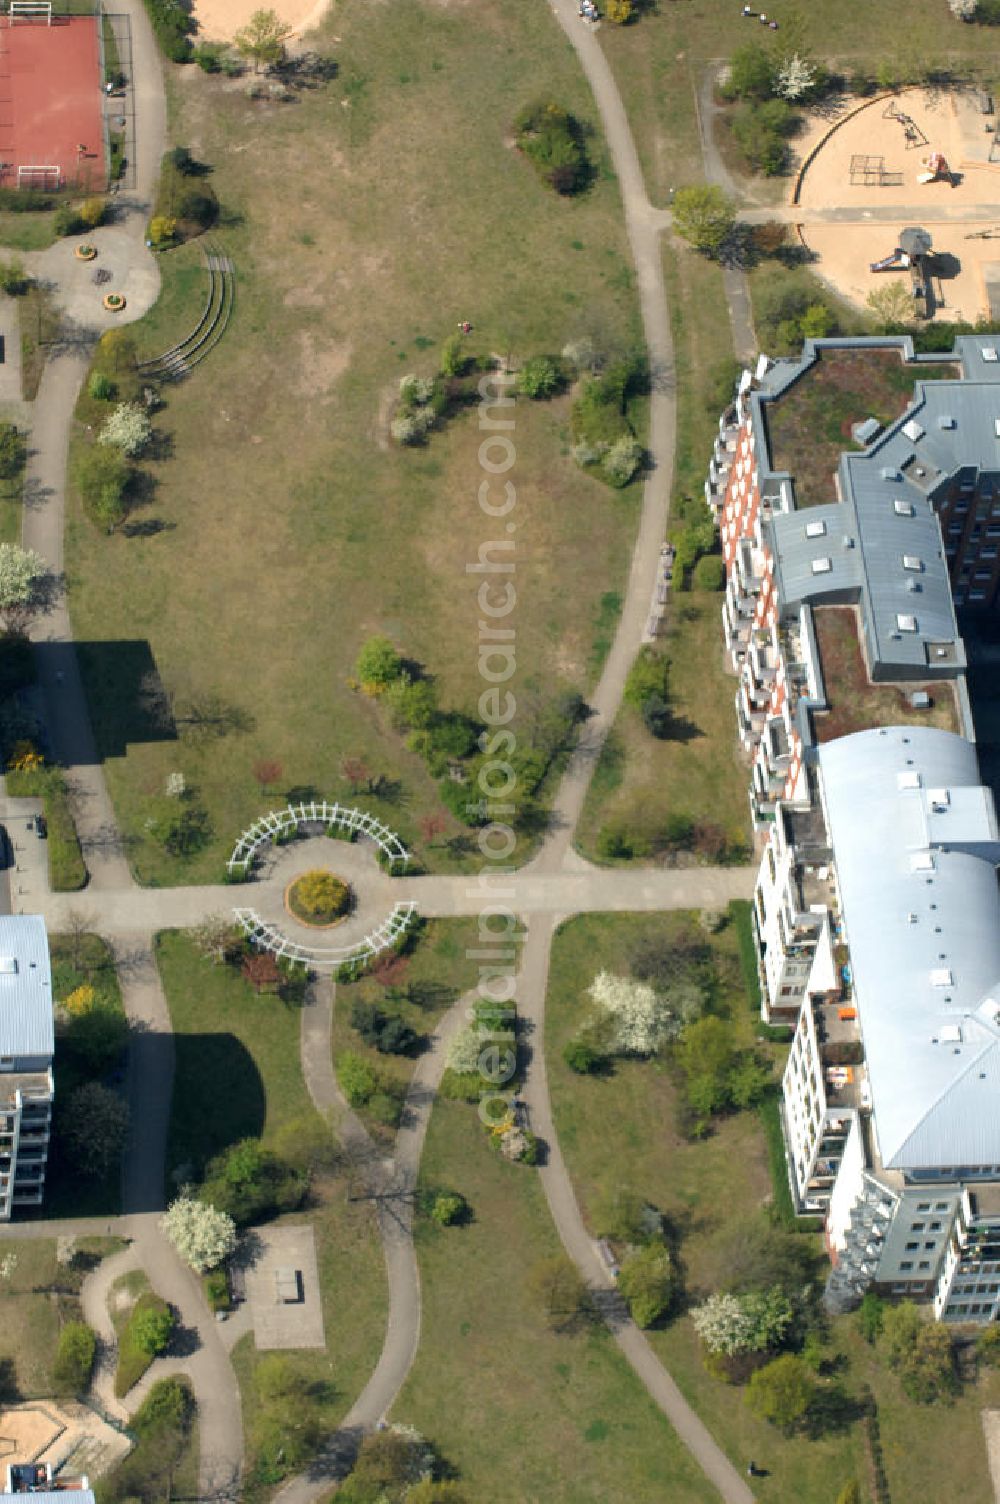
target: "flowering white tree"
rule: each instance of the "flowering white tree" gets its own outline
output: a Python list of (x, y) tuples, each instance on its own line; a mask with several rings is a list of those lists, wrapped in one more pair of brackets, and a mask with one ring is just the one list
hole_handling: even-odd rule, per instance
[(783, 60), (778, 68), (775, 80), (775, 92), (781, 97), (791, 101), (800, 99), (812, 89), (816, 80), (816, 71), (815, 66), (795, 52)]
[(446, 1063), (448, 1068), (459, 1074), (470, 1074), (478, 1069), (479, 1058), (484, 1042), (482, 1031), (477, 1026), (468, 1026), (454, 1034), (448, 1044), (446, 1052)]
[(710, 1352), (731, 1356), (744, 1353), (772, 1350), (780, 1345), (793, 1318), (792, 1307), (781, 1289), (776, 1286), (766, 1291), (754, 1291), (739, 1295), (724, 1293), (712, 1294), (704, 1304), (693, 1311), (692, 1320), (701, 1340)]
[(165, 784), (165, 793), (167, 797), (178, 798), (182, 797), (186, 791), (186, 782), (184, 772), (177, 771), (168, 774)]
[(138, 455), (148, 443), (151, 436), (151, 424), (146, 411), (137, 403), (120, 403), (105, 422), (98, 437), (100, 444), (115, 447), (128, 456)]
[(45, 573), (45, 564), (41, 557), (32, 550), (23, 548), (16, 544), (5, 543), (0, 545), (0, 609), (10, 630), (16, 629), (18, 618), (29, 612), (36, 594), (38, 583)]
[(218, 1266), (236, 1247), (236, 1228), (232, 1218), (212, 1205), (192, 1199), (188, 1194), (183, 1194), (169, 1206), (159, 1225), (180, 1257), (198, 1273), (203, 1273)]
[(610, 1020), (612, 1031), (612, 1049), (614, 1053), (641, 1055), (655, 1054), (664, 1042), (679, 1032), (681, 1022), (667, 1000), (648, 983), (602, 971), (597, 975), (588, 991), (600, 1014)]
[(949, 0), (949, 7), (953, 16), (959, 19), (966, 20), (971, 20), (975, 13), (977, 6), (977, 0)]

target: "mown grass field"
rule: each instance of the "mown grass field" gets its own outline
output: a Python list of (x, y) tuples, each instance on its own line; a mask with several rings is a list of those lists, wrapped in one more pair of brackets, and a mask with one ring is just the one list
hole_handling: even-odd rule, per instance
[[(172, 132), (207, 164), (224, 213), (216, 238), (235, 259), (239, 280), (236, 316), (222, 344), (186, 383), (167, 389), (146, 501), (121, 535), (103, 537), (80, 515), (71, 516), (66, 547), (75, 635), (98, 648), (82, 659), (112, 794), (143, 881), (199, 880), (215, 874), (227, 842), (265, 803), (250, 772), (261, 755), (284, 764), (276, 794), (295, 786), (343, 797), (342, 757), (357, 756), (388, 781), (379, 812), (413, 842), (423, 813), (439, 808), (436, 787), (372, 702), (347, 687), (359, 644), (381, 631), (437, 678), (442, 704), (474, 713), (479, 692), (477, 575), (465, 572), (497, 530), (516, 541), (518, 685), (526, 701), (592, 682), (601, 595), (624, 586), (640, 488), (615, 492), (582, 474), (568, 455), (569, 396), (515, 408), (516, 534), (479, 510), (480, 436), (474, 413), (461, 414), (416, 451), (399, 450), (385, 435), (400, 376), (431, 373), (458, 320), (471, 320), (470, 353), (523, 359), (588, 334), (606, 351), (624, 351), (638, 338), (635, 299), (617, 192), (598, 130), (589, 139), (596, 180), (578, 200), (559, 199), (511, 146), (513, 115), (539, 94), (564, 102), (590, 129), (597, 115), (569, 48), (546, 8), (524, 0), (476, 15), (414, 0), (381, 9), (348, 0), (315, 39), (337, 59), (338, 77), (285, 105), (252, 103), (238, 87), (187, 68), (172, 77)], [(184, 863), (164, 856), (145, 825), (169, 771), (182, 770), (209, 813), (213, 835), (202, 853)], [(141, 662), (143, 686), (160, 679), (173, 701), (223, 701), (243, 728), (211, 741), (179, 740), (138, 713), (141, 693), (127, 665)], [(194, 251), (164, 255), (165, 299), (136, 333), (146, 354), (197, 321), (203, 295)], [(439, 842), (424, 858), (440, 866), (454, 859)]]
[[(687, 1303), (696, 1303), (726, 1278), (725, 1237), (727, 1229), (766, 1208), (771, 1200), (766, 1147), (758, 1114), (748, 1111), (720, 1120), (707, 1140), (690, 1143), (675, 1133), (676, 1089), (668, 1067), (658, 1062), (618, 1061), (610, 1077), (581, 1077), (568, 1070), (561, 1050), (577, 1028), (592, 975), (601, 968), (627, 973), (630, 953), (643, 934), (705, 938), (694, 915), (672, 914), (661, 916), (585, 916), (569, 922), (555, 936), (546, 1006), (545, 1048), (557, 1133), (585, 1218), (591, 1217), (603, 1194), (623, 1184), (665, 1212), (677, 1230)], [(767, 1474), (754, 1482), (755, 1494), (763, 1501), (829, 1504), (851, 1476), (866, 1481), (863, 1439), (858, 1423), (815, 1440), (784, 1436), (750, 1413), (740, 1388), (723, 1384), (704, 1369), (700, 1346), (689, 1317), (681, 1315), (648, 1336), (684, 1393), (739, 1468), (751, 1457)], [(851, 1395), (870, 1383), (877, 1405), (892, 1499), (945, 1498), (956, 1445), (968, 1462), (968, 1498), (988, 1504), (991, 1496), (979, 1410), (996, 1402), (1000, 1378), (989, 1374), (968, 1387), (954, 1406), (922, 1407), (904, 1398), (897, 1380), (864, 1343), (851, 1316), (831, 1321), (828, 1356), (836, 1357), (836, 1376)], [(731, 923), (712, 938), (722, 990), (715, 1006), (727, 1007), (745, 1043), (753, 1041), (757, 1027), (743, 990), (736, 957), (736, 931)], [(784, 1050), (774, 1048), (775, 1072), (779, 1074)]]
[(423, 1185), (458, 1189), (472, 1205), (473, 1220), (466, 1226), (441, 1229), (422, 1221), (417, 1232), (423, 1305), (420, 1346), (413, 1371), (392, 1413), (392, 1419), (413, 1424), (431, 1439), (458, 1475), (473, 1500), (501, 1497), (510, 1504), (583, 1504), (625, 1499), (642, 1504), (669, 1499), (671, 1504), (706, 1504), (716, 1496), (600, 1326), (560, 1333), (550, 1332), (529, 1280), (534, 1264), (557, 1253), (558, 1243), (537, 1177), (526, 1167), (507, 1164), (490, 1146), (471, 1106), (438, 1100), (432, 1113), (421, 1175)]
[[(300, 1013), (272, 995), (257, 995), (234, 969), (211, 966), (198, 955), (189, 938), (177, 932), (165, 932), (157, 938), (157, 961), (170, 1008), (176, 1048), (174, 1103), (168, 1151), (168, 1170), (185, 1165), (187, 1177), (200, 1175), (207, 1158), (245, 1137), (258, 1136), (269, 1146), (280, 1129), (299, 1123), (308, 1134), (317, 1120), (301, 1075), (299, 1049)], [(386, 1314), (386, 1284), (382, 1255), (370, 1203), (348, 1199), (346, 1178), (333, 1172), (319, 1178), (306, 1205), (288, 1219), (309, 1222), (315, 1233), (327, 1347), (293, 1354), (294, 1366), (310, 1384), (309, 1404), (316, 1406), (323, 1429), (333, 1429), (363, 1388), (381, 1350)], [(251, 1473), (263, 1416), (252, 1377), (259, 1355), (250, 1335), (234, 1348), (234, 1363), (241, 1388)]]

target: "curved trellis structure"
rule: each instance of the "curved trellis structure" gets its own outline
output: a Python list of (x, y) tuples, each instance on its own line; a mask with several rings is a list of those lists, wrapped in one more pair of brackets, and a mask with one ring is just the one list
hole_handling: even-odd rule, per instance
[(392, 868), (409, 863), (410, 855), (398, 836), (372, 814), (354, 807), (314, 800), (297, 804), (288, 803), (283, 809), (268, 812), (244, 831), (235, 845), (227, 866), (230, 876), (246, 879), (250, 874), (261, 847), (298, 832), (304, 827), (323, 827), (327, 834), (334, 835), (338, 832), (372, 840)]
[(316, 969), (333, 970), (349, 962), (370, 960), (383, 951), (393, 948), (418, 917), (416, 902), (409, 901), (396, 904), (387, 918), (377, 925), (361, 940), (353, 944), (338, 947), (303, 944), (290, 938), (279, 926), (263, 919), (252, 909), (234, 909), (236, 920), (247, 939), (259, 949), (269, 951), (277, 958), (286, 958)]

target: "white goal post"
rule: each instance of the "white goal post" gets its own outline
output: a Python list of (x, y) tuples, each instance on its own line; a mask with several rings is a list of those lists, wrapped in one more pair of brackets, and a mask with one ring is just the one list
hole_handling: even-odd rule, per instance
[(32, 165), (23, 165), (17, 167), (18, 187), (60, 188), (62, 184), (62, 175), (60, 166)]
[(44, 19), (47, 25), (52, 26), (52, 0), (9, 0), (8, 18), (10, 27), (14, 25), (15, 21), (21, 19), (31, 21)]

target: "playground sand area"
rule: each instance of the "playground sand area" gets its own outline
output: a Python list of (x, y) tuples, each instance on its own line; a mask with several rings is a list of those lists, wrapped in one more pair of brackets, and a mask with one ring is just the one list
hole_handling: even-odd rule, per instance
[[(999, 117), (983, 114), (975, 91), (912, 89), (872, 100), (861, 107), (847, 108), (832, 130), (829, 117), (813, 122), (797, 143), (800, 161), (817, 152), (802, 175), (799, 196), (801, 240), (820, 257), (814, 270), (846, 298), (862, 307), (869, 292), (893, 277), (909, 281), (908, 271), (870, 272), (870, 264), (891, 254), (904, 225), (921, 225), (931, 233), (935, 257), (935, 318), (973, 320), (991, 312), (990, 285), (995, 285), (994, 313), (1000, 299), (1000, 161), (989, 163), (993, 133), (985, 129)], [(942, 152), (955, 178), (918, 182), (931, 152)], [(811, 215), (836, 211), (838, 218), (811, 222)]]
[[(241, 28), (248, 23), (252, 14), (261, 7), (257, 0), (195, 0), (192, 11), (197, 24), (197, 41), (229, 42)], [(268, 0), (268, 8), (274, 10), (282, 22), (290, 27), (293, 36), (299, 36), (318, 24), (329, 8), (331, 0)]]

